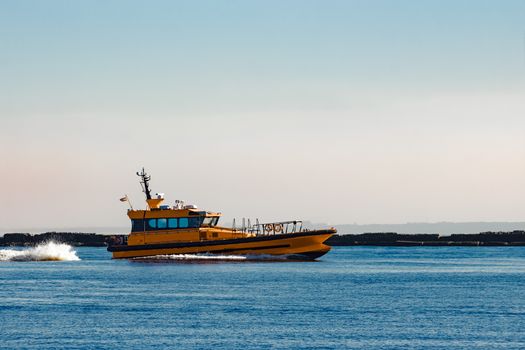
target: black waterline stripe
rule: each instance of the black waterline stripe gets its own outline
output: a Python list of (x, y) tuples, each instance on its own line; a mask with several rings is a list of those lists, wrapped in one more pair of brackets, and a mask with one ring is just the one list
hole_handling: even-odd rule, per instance
[(284, 245), (278, 245), (262, 247), (244, 248), (234, 248), (230, 249), (214, 250), (208, 250), (208, 252), (213, 253), (225, 253), (237, 251), (250, 250), (260, 250), (269, 249), (284, 248), (288, 248), (291, 246), (288, 244)]

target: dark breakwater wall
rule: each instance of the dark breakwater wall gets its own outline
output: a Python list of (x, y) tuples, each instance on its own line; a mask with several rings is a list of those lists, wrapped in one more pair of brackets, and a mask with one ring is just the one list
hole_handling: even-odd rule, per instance
[[(525, 231), (514, 231), (512, 232), (487, 232), (476, 234), (454, 234), (445, 236), (441, 236), (437, 234), (399, 234), (391, 232), (338, 235), (333, 236), (325, 243), (331, 246), (525, 246)], [(0, 237), (0, 246), (32, 246), (50, 241), (61, 242), (76, 246), (83, 246), (100, 247), (105, 246), (116, 237), (125, 235), (114, 235), (110, 236), (93, 233), (47, 232), (45, 233), (33, 235), (28, 233), (7, 233), (2, 237)]]
[(525, 246), (525, 231), (513, 231), (511, 232), (485, 232), (477, 234), (455, 234), (444, 236), (436, 234), (399, 234), (390, 232), (382, 233), (367, 233), (355, 235), (351, 234), (347, 235), (335, 235), (325, 242), (332, 246), (353, 246), (357, 245), (390, 246)]
[(37, 234), (33, 235), (28, 233), (7, 233), (2, 237), (0, 237), (0, 246), (32, 246), (51, 241), (69, 244), (75, 246), (84, 246), (99, 247), (106, 246), (110, 236), (93, 233), (83, 233), (61, 232), (47, 232), (45, 233)]

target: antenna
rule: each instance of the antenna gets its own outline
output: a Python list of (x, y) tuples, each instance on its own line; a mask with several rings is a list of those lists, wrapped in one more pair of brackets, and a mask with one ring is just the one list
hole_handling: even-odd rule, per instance
[(151, 191), (149, 187), (149, 181), (151, 180), (151, 176), (146, 173), (143, 167), (141, 172), (136, 172), (137, 176), (141, 177), (141, 179), (140, 183), (143, 190), (143, 191), (146, 195), (147, 200), (151, 199)]

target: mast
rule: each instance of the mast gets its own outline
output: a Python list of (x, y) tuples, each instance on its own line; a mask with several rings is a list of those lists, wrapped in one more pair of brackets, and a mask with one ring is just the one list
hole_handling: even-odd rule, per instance
[(143, 191), (146, 195), (147, 200), (153, 199), (151, 197), (151, 191), (149, 187), (149, 181), (151, 180), (151, 176), (146, 173), (143, 167), (141, 172), (136, 172), (137, 176), (141, 177), (141, 181), (140, 181)]

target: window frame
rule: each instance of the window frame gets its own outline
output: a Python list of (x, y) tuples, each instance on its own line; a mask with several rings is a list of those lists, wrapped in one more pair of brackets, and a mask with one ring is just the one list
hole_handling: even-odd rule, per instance
[(203, 217), (189, 217), (188, 220), (188, 228), (199, 228), (202, 224)]
[[(157, 229), (163, 230), (161, 229), (167, 229), (168, 218), (157, 218)], [(163, 226), (161, 226), (161, 221), (162, 223)]]
[(212, 225), (214, 218), (215, 217), (204, 217), (203, 221), (202, 222), (202, 226), (212, 226)]
[[(153, 230), (157, 229), (157, 218), (150, 218), (149, 220), (148, 218), (147, 225), (149, 229), (153, 229)], [(154, 225), (151, 224), (153, 221)]]
[(143, 219), (132, 219), (131, 222), (131, 232), (141, 232), (145, 231), (145, 222), (147, 222)]
[(179, 228), (189, 228), (189, 218), (185, 217), (178, 218), (179, 220), (178, 219)]
[[(175, 229), (179, 228), (179, 223), (178, 218), (168, 218), (167, 221), (167, 228), (170, 229)], [(176, 225), (172, 225), (173, 221), (175, 224)]]

